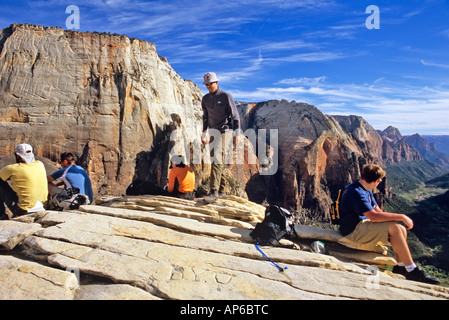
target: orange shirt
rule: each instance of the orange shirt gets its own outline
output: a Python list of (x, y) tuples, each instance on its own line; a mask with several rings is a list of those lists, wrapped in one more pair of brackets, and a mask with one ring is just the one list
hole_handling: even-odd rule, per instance
[(169, 192), (173, 192), (175, 184), (177, 178), (179, 186), (178, 191), (182, 193), (189, 193), (195, 190), (195, 176), (193, 171), (190, 167), (186, 166), (184, 168), (180, 167), (175, 167), (169, 171), (169, 182), (167, 190)]

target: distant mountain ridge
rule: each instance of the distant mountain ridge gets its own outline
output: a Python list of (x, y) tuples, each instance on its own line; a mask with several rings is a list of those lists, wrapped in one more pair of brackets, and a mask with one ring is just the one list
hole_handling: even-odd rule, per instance
[(413, 134), (415, 135), (408, 136), (404, 138), (407, 143), (417, 149), (424, 159), (434, 162), (445, 167), (449, 168), (449, 155), (443, 153), (438, 150), (435, 144), (430, 142), (418, 134)]
[(396, 157), (403, 158), (407, 161), (423, 160), (427, 160), (435, 163), (449, 169), (449, 156), (439, 151), (434, 143), (430, 142), (422, 136), (417, 133), (409, 136), (402, 136), (399, 130), (393, 126), (389, 126), (383, 131), (378, 130), (378, 132), (386, 143), (393, 148), (394, 152), (396, 152)]
[(423, 138), (430, 142), (435, 144), (439, 152), (441, 152), (447, 155), (449, 155), (449, 135), (422, 135)]

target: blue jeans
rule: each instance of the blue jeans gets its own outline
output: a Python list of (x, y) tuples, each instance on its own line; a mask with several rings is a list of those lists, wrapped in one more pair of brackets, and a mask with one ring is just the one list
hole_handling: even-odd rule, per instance
[(13, 217), (19, 216), (29, 213), (22, 209), (17, 205), (18, 201), (18, 197), (14, 190), (10, 187), (8, 183), (0, 179), (0, 220), (8, 219), (6, 213), (5, 204), (13, 214)]

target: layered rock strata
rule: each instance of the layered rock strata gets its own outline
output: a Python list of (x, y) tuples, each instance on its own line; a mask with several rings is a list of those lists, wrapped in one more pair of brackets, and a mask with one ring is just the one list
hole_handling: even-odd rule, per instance
[[(283, 247), (262, 247), (266, 255), (287, 270), (280, 272), (260, 254), (249, 237), (250, 231), (263, 214), (264, 208), (240, 198), (228, 198), (211, 205), (205, 205), (198, 202), (168, 199), (163, 197), (134, 197), (130, 198), (109, 199), (103, 206), (84, 206), (78, 211), (53, 212), (49, 211), (23, 217), (18, 221), (2, 221), (2, 228), (11, 223), (28, 225), (32, 232), (24, 236), (23, 225), (20, 231), (22, 240), (11, 250), (4, 249), (0, 257), (0, 290), (4, 299), (242, 299), (449, 299), (449, 292), (443, 287), (422, 284), (391, 277), (381, 271), (373, 275), (372, 270), (378, 270), (370, 263), (354, 262), (347, 253), (345, 258), (337, 256), (341, 248), (330, 246), (330, 255), (317, 254), (312, 252)], [(352, 257), (357, 256), (360, 252), (352, 250)], [(36, 224), (41, 226), (37, 229), (33, 229)], [(301, 248), (308, 248), (303, 242)]]

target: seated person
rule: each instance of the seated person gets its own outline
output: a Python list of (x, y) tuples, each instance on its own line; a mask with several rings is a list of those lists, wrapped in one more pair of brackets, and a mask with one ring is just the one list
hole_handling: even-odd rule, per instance
[(169, 173), (168, 184), (166, 191), (171, 195), (177, 197), (190, 200), (194, 199), (195, 195), (194, 188), (195, 190), (195, 175), (193, 171), (190, 167), (185, 165), (182, 156), (177, 156), (172, 159), (171, 169)]
[[(6, 220), (10, 217), (6, 214), (5, 203), (12, 213), (12, 218), (30, 213), (44, 210), (44, 206), (47, 200), (48, 193), (46, 183), (46, 171), (43, 163), (35, 159), (32, 147), (27, 144), (19, 144), (15, 149), (16, 164), (6, 166), (0, 170), (0, 220)], [(12, 187), (7, 183), (10, 179)]]
[[(413, 222), (409, 217), (404, 214), (400, 214), (385, 212), (378, 206), (372, 192), (379, 184), (382, 180), (386, 173), (380, 166), (371, 164), (365, 166), (362, 171), (361, 179), (349, 185), (345, 190), (341, 197), (340, 208), (341, 215), (340, 232), (350, 240), (357, 243), (364, 244), (371, 244), (375, 245), (379, 244), (392, 246), (398, 265), (393, 268), (393, 272), (404, 275), (406, 279), (434, 284), (440, 283), (439, 279), (426, 275), (422, 269), (416, 266), (412, 258), (407, 242), (407, 230), (413, 229)], [(400, 221), (404, 225), (399, 224)]]
[(51, 195), (54, 195), (62, 191), (64, 189), (58, 188), (58, 185), (64, 185), (64, 188), (67, 190), (71, 188), (78, 188), (80, 191), (80, 193), (87, 196), (89, 200), (88, 204), (93, 202), (93, 192), (90, 178), (83, 168), (75, 164), (75, 156), (71, 153), (62, 153), (60, 157), (60, 162), (62, 169), (56, 171), (47, 177), (48, 183), (48, 189)]

